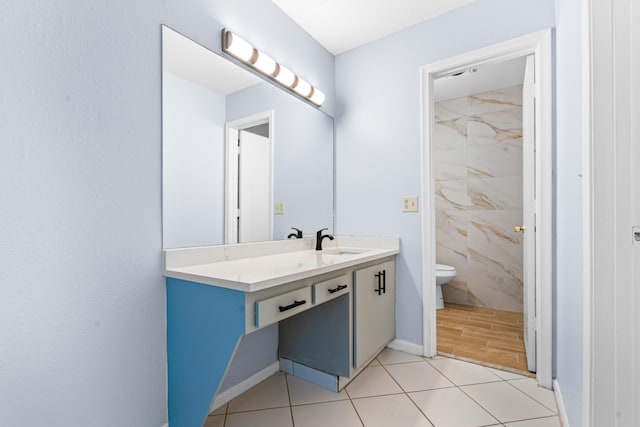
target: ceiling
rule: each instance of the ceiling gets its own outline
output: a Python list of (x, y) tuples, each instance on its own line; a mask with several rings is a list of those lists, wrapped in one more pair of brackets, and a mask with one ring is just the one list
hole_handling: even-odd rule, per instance
[(303, 0), (272, 0), (278, 7), (329, 51), (336, 55), (389, 35), (467, 4), (476, 0)]

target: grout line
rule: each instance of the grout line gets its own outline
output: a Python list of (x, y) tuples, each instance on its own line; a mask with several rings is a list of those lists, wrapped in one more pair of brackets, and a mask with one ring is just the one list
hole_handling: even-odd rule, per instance
[(291, 393), (289, 387), (288, 380), (288, 376), (285, 372), (284, 376), (285, 378), (285, 383), (287, 391), (287, 395), (289, 403), (289, 407), (292, 424), (293, 427), (295, 427), (295, 422), (293, 414), (292, 402), (291, 397)]
[[(558, 411), (557, 409), (555, 410), (549, 407), (535, 398), (524, 391), (518, 388), (510, 382), (513, 381), (522, 381), (520, 380), (514, 379), (516, 380), (505, 380), (508, 384), (529, 398), (533, 400), (544, 407), (545, 408), (549, 409), (550, 411), (556, 415), (558, 415)], [(553, 396), (553, 391), (551, 390), (546, 390), (549, 391)], [(554, 402), (555, 400), (555, 394), (554, 396)], [(556, 405), (557, 407), (557, 403), (556, 401)]]

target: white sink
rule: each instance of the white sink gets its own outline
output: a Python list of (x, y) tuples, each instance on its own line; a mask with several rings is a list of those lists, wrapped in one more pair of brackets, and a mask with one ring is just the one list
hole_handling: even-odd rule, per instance
[(332, 248), (323, 249), (322, 252), (323, 254), (334, 255), (351, 255), (360, 254), (371, 251), (371, 248), (364, 248), (342, 247), (334, 247)]

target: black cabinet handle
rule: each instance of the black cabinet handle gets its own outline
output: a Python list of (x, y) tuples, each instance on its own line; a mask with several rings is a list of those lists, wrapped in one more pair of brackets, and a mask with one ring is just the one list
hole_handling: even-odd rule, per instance
[(328, 291), (331, 295), (332, 294), (339, 291), (344, 289), (348, 287), (347, 285), (340, 285), (333, 289), (328, 289)]
[(294, 299), (294, 303), (287, 306), (279, 306), (279, 311), (282, 312), (286, 311), (305, 304), (306, 302), (306, 300), (296, 301)]
[(383, 270), (383, 271), (376, 273), (375, 276), (378, 280), (378, 287), (374, 291), (380, 295), (384, 293), (386, 293), (386, 270)]

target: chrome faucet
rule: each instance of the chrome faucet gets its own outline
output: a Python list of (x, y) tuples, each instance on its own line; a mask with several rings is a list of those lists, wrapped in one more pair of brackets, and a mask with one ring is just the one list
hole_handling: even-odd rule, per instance
[(334, 238), (332, 235), (328, 234), (323, 235), (322, 232), (325, 230), (329, 230), (326, 228), (324, 228), (316, 232), (316, 250), (321, 252), (322, 248), (322, 242), (324, 238), (329, 238), (329, 240), (334, 240)]
[(293, 237), (294, 238), (301, 239), (303, 236), (302, 230), (292, 227), (293, 230), (296, 230), (296, 233), (290, 233), (287, 238), (290, 239)]

